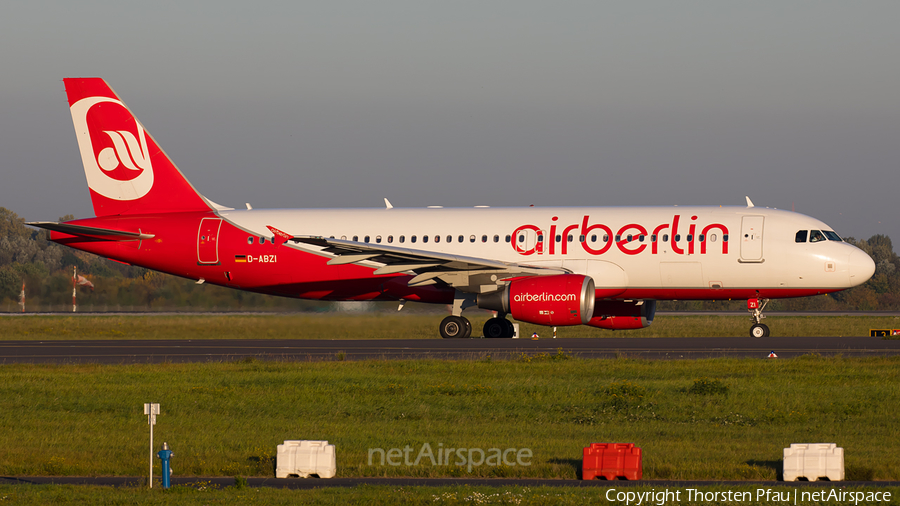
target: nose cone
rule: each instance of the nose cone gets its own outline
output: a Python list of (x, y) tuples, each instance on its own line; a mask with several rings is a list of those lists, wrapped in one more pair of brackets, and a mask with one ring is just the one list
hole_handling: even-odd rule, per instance
[(849, 267), (850, 285), (853, 286), (861, 285), (871, 278), (875, 271), (875, 264), (871, 257), (863, 251), (859, 249), (855, 249), (849, 256)]

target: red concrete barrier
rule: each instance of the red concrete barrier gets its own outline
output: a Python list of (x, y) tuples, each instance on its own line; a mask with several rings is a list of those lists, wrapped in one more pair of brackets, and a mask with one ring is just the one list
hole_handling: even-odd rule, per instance
[(642, 453), (640, 448), (635, 448), (633, 443), (592, 443), (589, 447), (583, 448), (582, 480), (592, 480), (597, 477), (601, 477), (607, 480), (623, 479), (628, 480), (640, 480), (642, 476)]

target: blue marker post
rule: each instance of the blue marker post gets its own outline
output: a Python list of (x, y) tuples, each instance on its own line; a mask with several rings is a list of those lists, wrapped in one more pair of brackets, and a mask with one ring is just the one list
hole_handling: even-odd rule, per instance
[(173, 455), (173, 453), (169, 448), (166, 442), (164, 442), (162, 450), (158, 452), (158, 458), (161, 459), (162, 465), (162, 487), (167, 490), (170, 486), (171, 469), (170, 466), (170, 459)]

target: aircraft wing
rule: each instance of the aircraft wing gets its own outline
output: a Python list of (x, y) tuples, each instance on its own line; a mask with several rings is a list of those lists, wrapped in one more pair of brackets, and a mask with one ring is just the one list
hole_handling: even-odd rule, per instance
[(568, 273), (567, 269), (531, 266), (482, 258), (464, 256), (379, 244), (363, 243), (345, 240), (313, 236), (281, 236), (282, 239), (321, 247), (323, 251), (336, 256), (328, 261), (328, 265), (358, 264), (364, 262), (373, 262), (384, 265), (374, 270), (375, 275), (411, 272), (416, 275), (409, 281), (409, 286), (423, 286), (441, 282), (467, 292), (481, 293), (496, 290), (499, 281), (518, 276), (550, 275)]

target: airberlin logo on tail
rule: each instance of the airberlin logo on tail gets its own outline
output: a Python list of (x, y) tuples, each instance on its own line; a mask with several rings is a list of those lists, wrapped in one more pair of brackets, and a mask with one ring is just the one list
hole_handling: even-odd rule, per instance
[[(698, 249), (700, 254), (707, 254), (708, 244), (711, 253), (717, 250), (724, 254), (728, 255), (728, 228), (719, 222), (701, 226), (697, 222), (699, 216), (691, 216), (688, 222), (680, 215), (674, 215), (670, 223), (664, 223), (650, 228), (638, 223), (631, 223), (620, 227), (614, 235), (613, 228), (601, 223), (591, 223), (591, 216), (585, 215), (581, 222), (561, 227), (557, 226), (558, 216), (552, 216), (548, 234), (540, 227), (530, 224), (520, 226), (513, 232), (511, 240), (513, 249), (521, 255), (568, 255), (568, 250), (578, 244), (590, 255), (604, 255), (614, 246), (625, 255), (637, 255), (649, 249), (650, 254), (658, 255), (661, 247), (679, 255), (685, 254), (694, 255)], [(683, 235), (679, 232), (679, 224), (687, 227), (687, 234)]]
[(107, 97), (94, 96), (81, 99), (70, 107), (88, 184), (93, 191), (107, 198), (118, 200), (136, 200), (147, 194), (153, 186), (153, 172), (145, 132), (141, 124), (134, 118), (121, 101)]

